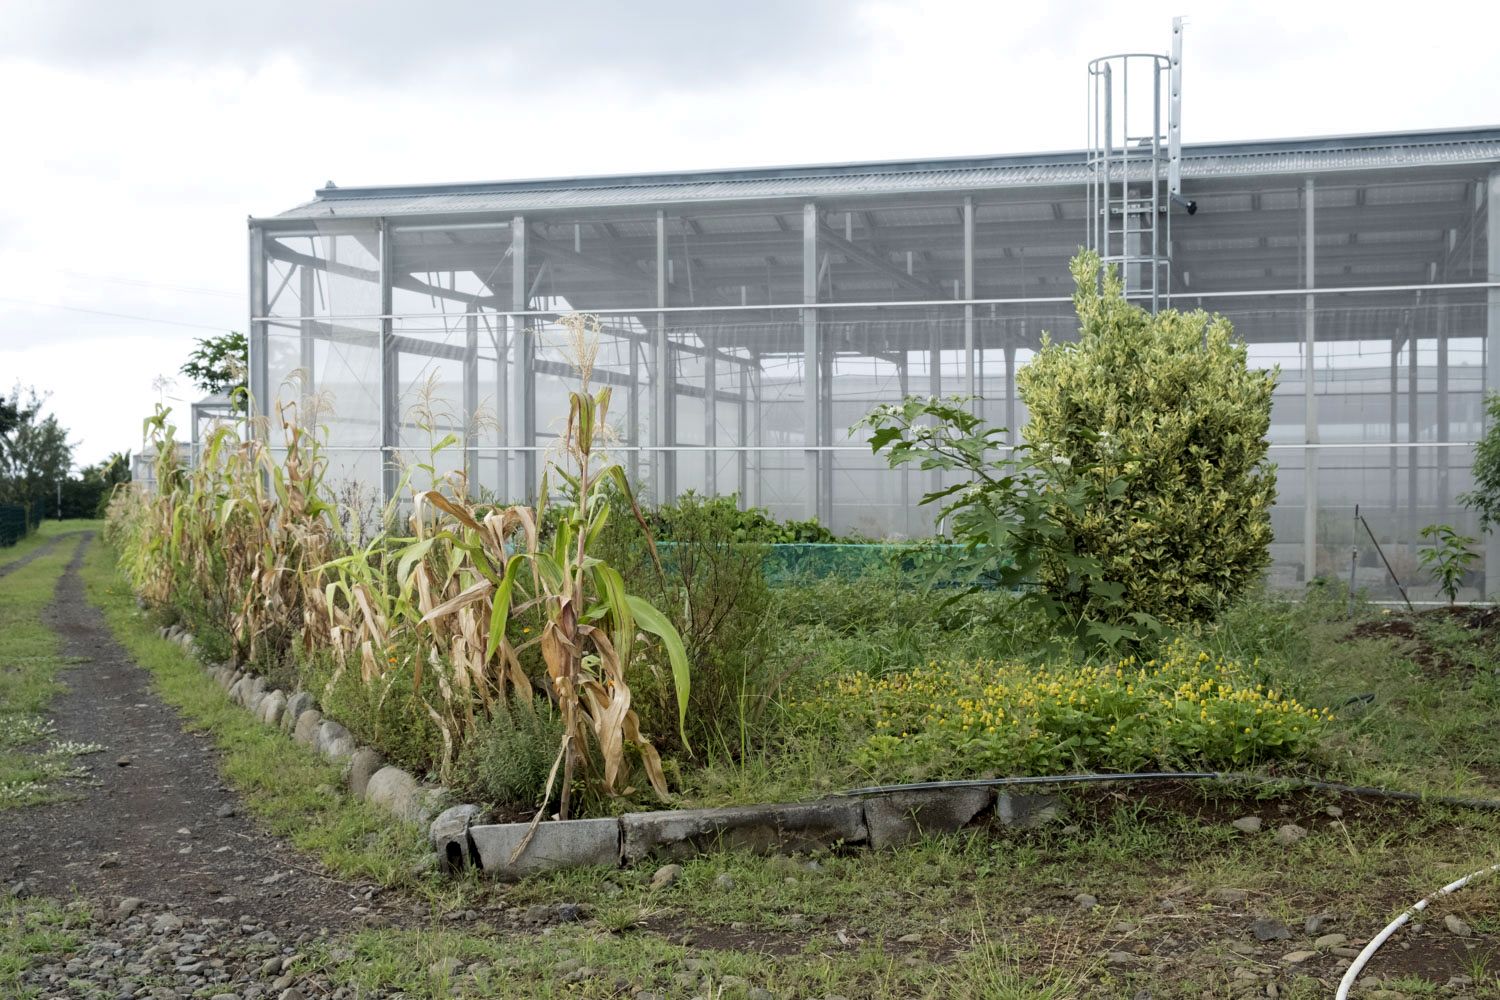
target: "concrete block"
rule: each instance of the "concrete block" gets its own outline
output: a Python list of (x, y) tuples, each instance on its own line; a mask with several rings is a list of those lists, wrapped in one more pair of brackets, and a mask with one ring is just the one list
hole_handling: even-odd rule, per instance
[(998, 796), (996, 807), (996, 816), (1003, 825), (1024, 829), (1036, 829), (1062, 818), (1062, 806), (1058, 796), (1050, 793), (1022, 793), (1002, 791)]
[[(529, 874), (573, 867), (592, 866), (617, 866), (620, 860), (621, 842), (621, 822), (612, 818), (544, 822), (539, 825), (525, 852), (512, 863), (511, 856), (530, 828), (529, 823), (469, 826), (468, 836), (483, 872), (501, 878), (518, 878)], [(454, 841), (451, 837), (443, 846), (446, 852)]]
[(346, 728), (335, 721), (324, 719), (319, 727), (316, 745), (320, 753), (332, 760), (342, 760), (351, 757), (357, 747), (355, 740)]
[(415, 823), (418, 811), (418, 786), (416, 779), (402, 769), (386, 765), (369, 778), (365, 795), (366, 801), (401, 819)]
[(363, 799), (371, 777), (385, 765), (383, 757), (374, 749), (367, 747), (361, 747), (354, 752), (349, 761), (349, 786), (351, 794), (356, 798)]
[(964, 828), (989, 807), (993, 799), (993, 791), (986, 788), (956, 788), (946, 789), (913, 790), (869, 797), (863, 800), (865, 820), (871, 847), (877, 849), (895, 848), (918, 840), (927, 835), (951, 833)]
[(439, 813), (428, 827), (428, 843), (435, 847), (448, 840), (462, 840), (470, 826), (484, 826), (484, 809), (471, 804), (462, 805), (452, 805)]
[(294, 729), (294, 740), (306, 746), (316, 748), (319, 729), (323, 720), (321, 713), (314, 709), (308, 709), (298, 716)]
[(621, 817), (623, 836), (623, 856), (628, 864), (648, 857), (685, 858), (715, 850), (746, 850), (758, 853), (814, 852), (846, 844), (864, 843), (868, 838), (862, 802), (854, 799), (831, 799), (816, 802), (627, 814)]

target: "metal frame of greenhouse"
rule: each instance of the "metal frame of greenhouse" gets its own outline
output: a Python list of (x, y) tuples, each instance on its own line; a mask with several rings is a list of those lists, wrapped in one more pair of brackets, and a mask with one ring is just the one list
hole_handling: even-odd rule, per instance
[[(277, 216), (250, 220), (251, 386), (259, 415), (293, 402), (323, 425), (332, 480), (374, 500), (397, 490), (401, 469), (464, 467), (476, 494), (530, 499), (576, 379), (558, 317), (584, 310), (603, 325), (592, 381), (613, 387), (614, 450), (652, 497), (736, 492), (742, 503), (873, 537), (921, 537), (934, 529), (918, 502), (934, 474), (889, 468), (850, 427), (873, 406), (911, 393), (968, 395), (987, 420), (1017, 430), (1027, 418), (1014, 378), (1044, 340), (1075, 337), (1068, 261), (1087, 240), (1087, 152), (480, 183), (319, 189), (314, 200)], [(1292, 586), (1317, 574), (1348, 574), (1358, 504), (1399, 574), (1415, 574), (1420, 526), (1445, 521), (1477, 536), (1473, 515), (1458, 502), (1484, 422), (1483, 393), (1500, 387), (1500, 127), (1182, 146), (1180, 185), (1197, 214), (1172, 213), (1163, 306), (1223, 312), (1248, 343), (1253, 366), (1281, 366), (1269, 440), (1279, 474), (1272, 581)], [(1385, 572), (1366, 542), (1355, 571), (1359, 584), (1385, 594)], [(1473, 574), (1468, 597), (1499, 589)], [(1488, 541), (1486, 565), (1500, 567), (1500, 549)], [(428, 454), (450, 432), (458, 444)]]

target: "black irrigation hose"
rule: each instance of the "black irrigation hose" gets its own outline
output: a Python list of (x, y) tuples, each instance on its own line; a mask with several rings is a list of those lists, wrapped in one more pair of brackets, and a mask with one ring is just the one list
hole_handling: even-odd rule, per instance
[(1157, 780), (1197, 780), (1264, 785), (1282, 785), (1296, 788), (1329, 791), (1359, 797), (1415, 802), (1464, 808), (1500, 811), (1500, 800), (1433, 795), (1368, 786), (1356, 786), (1307, 778), (1279, 777), (1236, 772), (1134, 772), (1130, 773), (1093, 773), (1047, 776), (1030, 776), (925, 782), (864, 787), (834, 793), (842, 797), (865, 797), (903, 792), (961, 788), (978, 788)]

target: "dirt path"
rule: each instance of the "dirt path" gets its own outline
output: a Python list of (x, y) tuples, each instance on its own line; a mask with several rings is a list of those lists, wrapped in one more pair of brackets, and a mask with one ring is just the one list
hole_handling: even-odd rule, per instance
[(37, 559), (51, 552), (62, 541), (76, 537), (81, 534), (90, 535), (90, 532), (70, 532), (52, 538), (24, 556), (8, 563), (0, 564), (0, 578), (22, 568)]
[[(78, 569), (93, 532), (79, 539), (74, 557), (60, 579), (45, 620), (63, 638), (63, 653), (79, 661), (61, 674), (69, 689), (51, 706), (60, 739), (103, 744), (105, 751), (79, 759), (91, 778), (75, 784), (67, 801), (0, 813), (0, 844), (4, 844), (4, 879), (16, 894), (36, 893), (64, 900), (75, 892), (92, 902), (116, 941), (134, 931), (163, 946), (162, 935), (228, 933), (238, 939), (259, 941), (247, 964), (230, 961), (226, 970), (186, 963), (188, 974), (171, 977), (197, 989), (192, 977), (211, 976), (199, 983), (238, 982), (235, 966), (253, 979), (278, 949), (291, 951), (312, 937), (367, 921), (382, 903), (370, 899), (374, 887), (340, 881), (320, 873), (318, 864), (262, 830), (241, 813), (237, 796), (220, 778), (218, 756), (207, 734), (183, 732), (181, 719), (152, 692), (149, 676), (114, 639), (99, 610), (88, 603)], [(112, 978), (109, 996), (177, 996), (185, 993), (119, 990)], [(278, 996), (275, 971), (262, 987), (243, 994)], [(43, 996), (91, 996), (67, 991)]]

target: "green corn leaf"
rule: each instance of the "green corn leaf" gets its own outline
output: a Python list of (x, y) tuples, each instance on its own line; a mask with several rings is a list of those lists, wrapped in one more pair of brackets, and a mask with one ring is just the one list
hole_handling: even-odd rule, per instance
[(488, 639), (486, 645), (485, 660), (491, 659), (505, 638), (510, 610), (511, 597), (518, 568), (526, 557), (522, 555), (515, 555), (507, 562), (504, 574), (492, 598), (493, 602)]
[(418, 561), (426, 557), (437, 538), (429, 538), (407, 548), (398, 563), (397, 576), (397, 581), (406, 581), (409, 577), (412, 566)]
[(658, 610), (644, 599), (634, 596), (628, 596), (627, 601), (637, 623), (644, 630), (657, 636), (661, 641), (667, 652), (672, 671), (679, 712), (679, 730), (685, 747), (691, 753), (685, 726), (691, 685), (690, 667), (681, 637), (670, 621)]
[(630, 644), (635, 632), (633, 608), (622, 577), (616, 570), (601, 561), (592, 566), (592, 573), (614, 621), (613, 643), (623, 665), (628, 662)]

